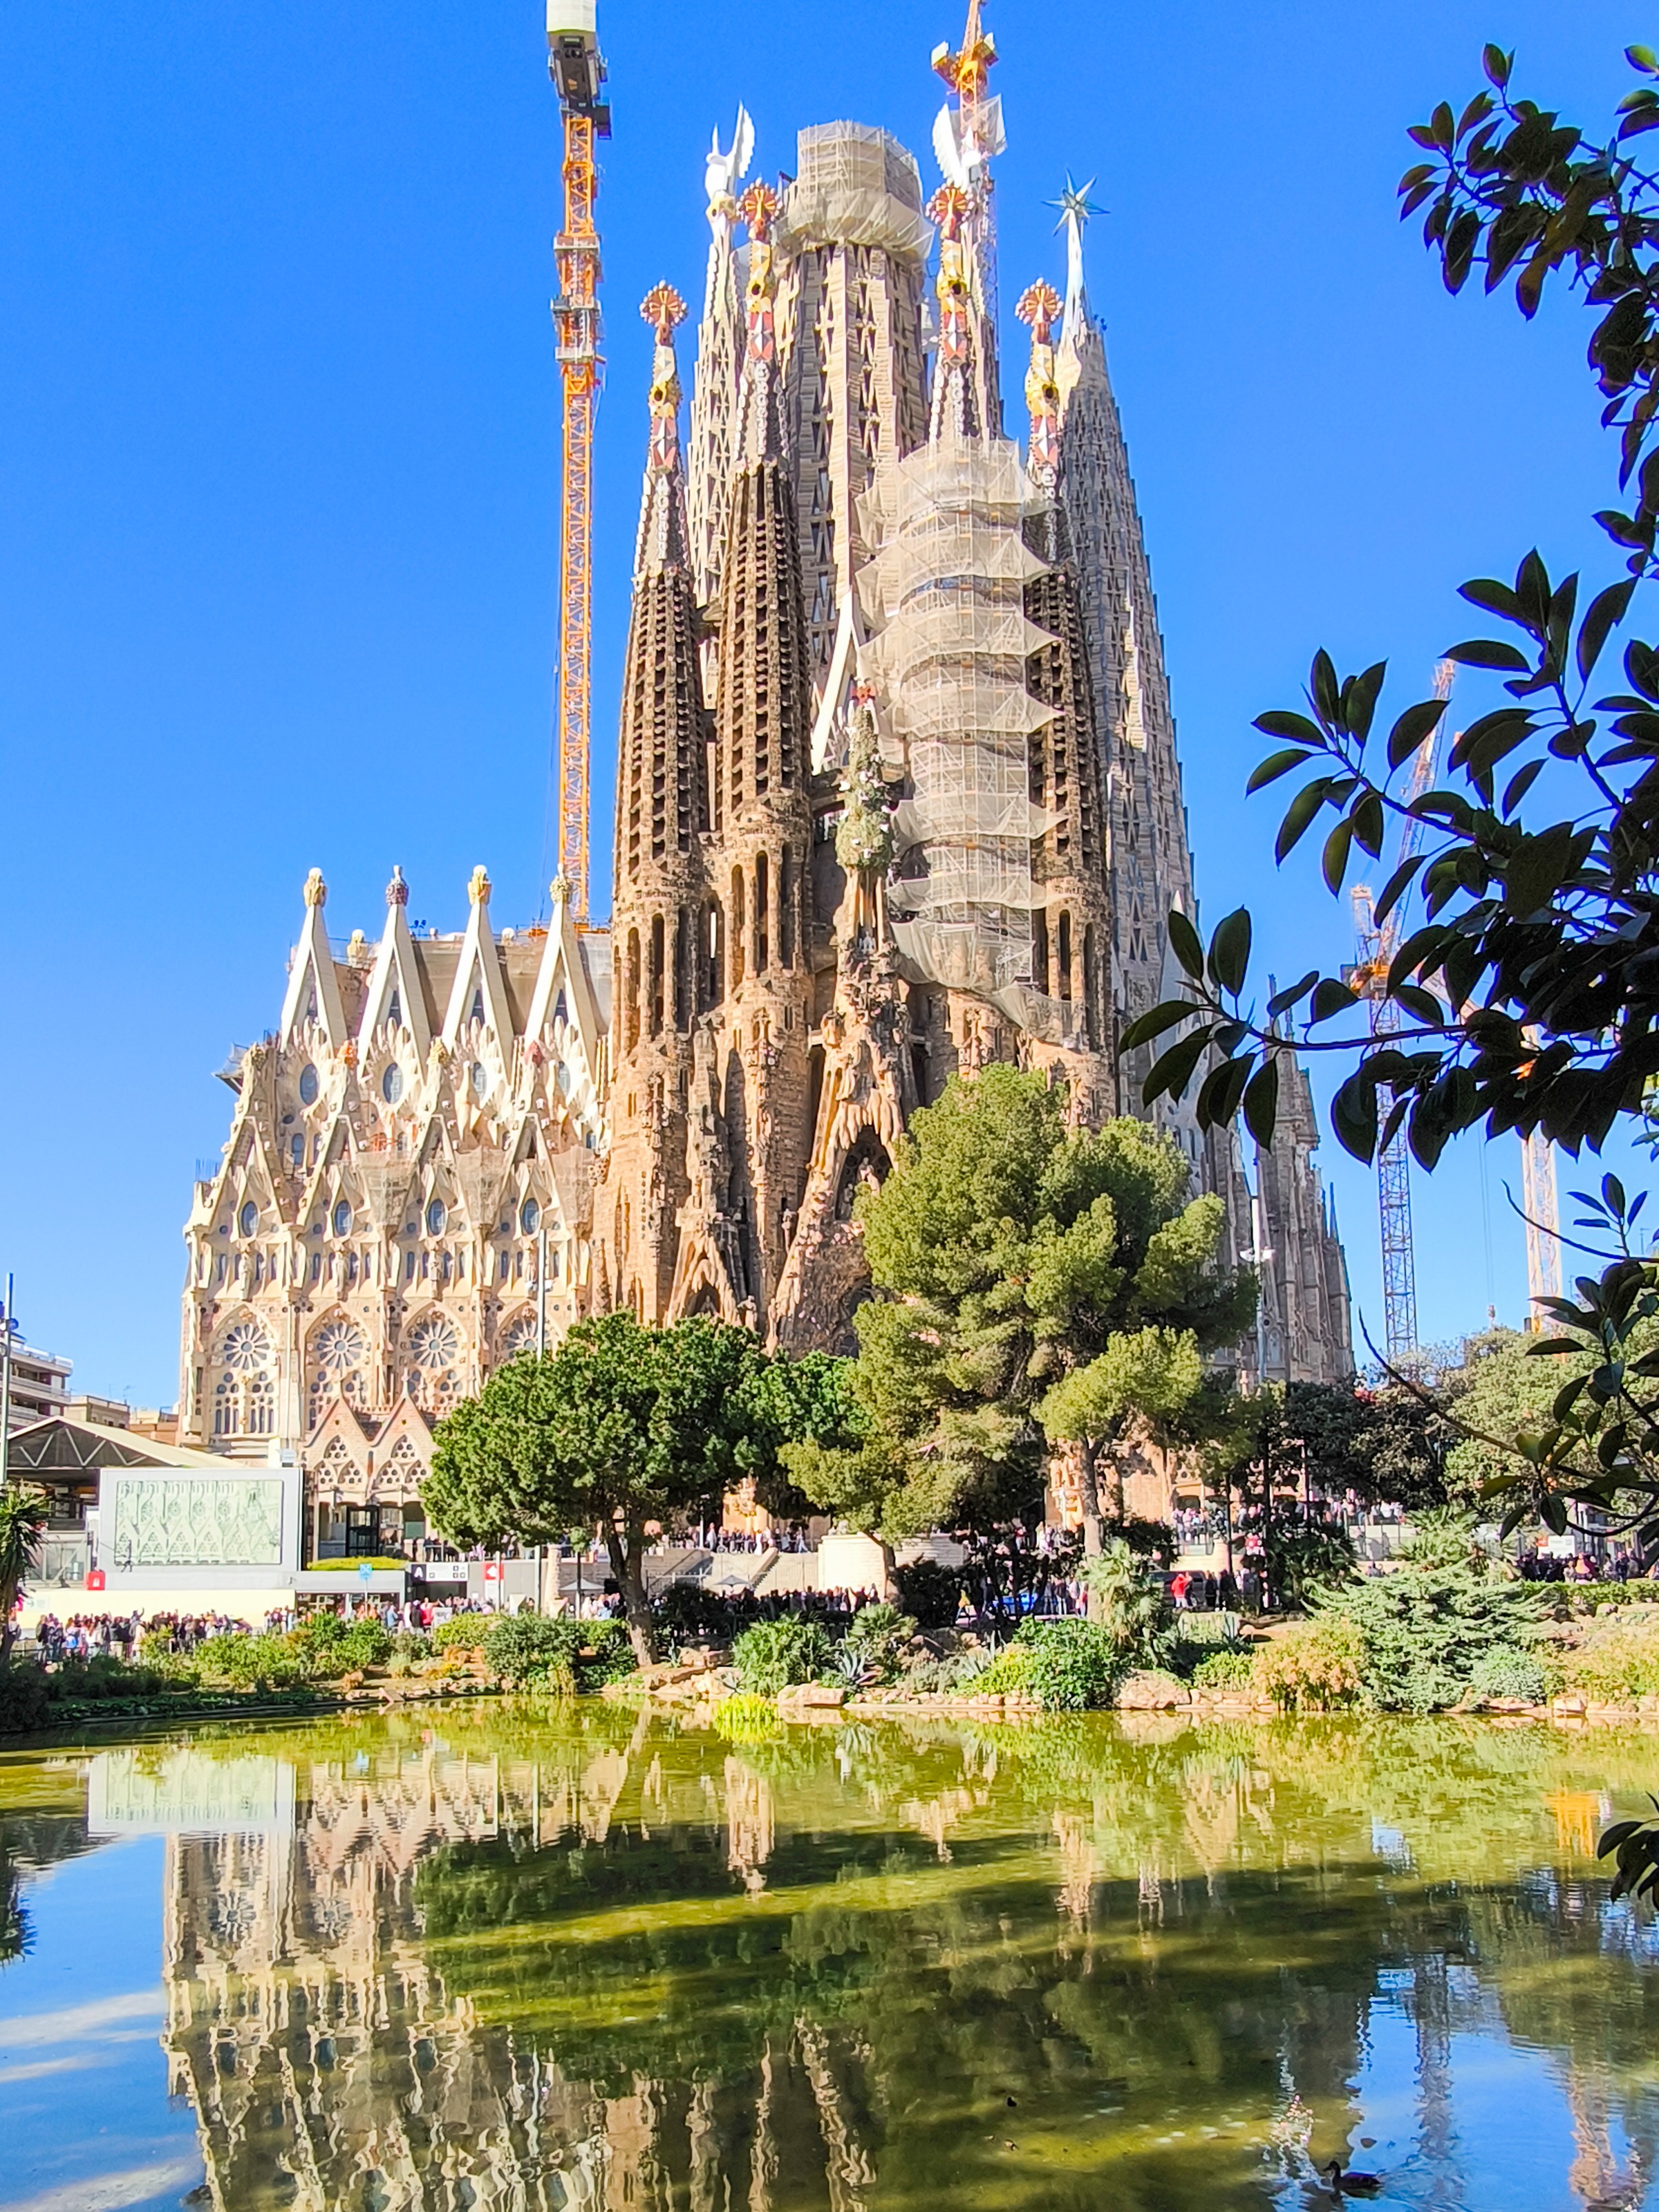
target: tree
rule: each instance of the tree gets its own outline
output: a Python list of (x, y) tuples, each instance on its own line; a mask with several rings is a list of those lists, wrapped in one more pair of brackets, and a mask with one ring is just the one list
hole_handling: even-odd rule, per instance
[(434, 1528), (459, 1544), (553, 1541), (575, 1523), (600, 1524), (635, 1651), (643, 1664), (654, 1656), (643, 1567), (647, 1523), (714, 1510), (726, 1490), (748, 1476), (766, 1486), (778, 1480), (778, 1452), (792, 1425), (828, 1421), (835, 1391), (834, 1362), (798, 1363), (802, 1373), (780, 1376), (748, 1330), (698, 1316), (665, 1328), (646, 1328), (624, 1310), (576, 1324), (553, 1352), (507, 1364), (439, 1426), (422, 1501)]
[[(1283, 1052), (1331, 1053), (1354, 1064), (1333, 1099), (1332, 1126), (1344, 1147), (1365, 1162), (1402, 1124), (1419, 1164), (1431, 1170), (1457, 1132), (1540, 1131), (1570, 1151), (1599, 1147), (1620, 1117), (1645, 1119), (1659, 1048), (1659, 648), (1632, 635), (1623, 651), (1624, 690), (1595, 673), (1659, 561), (1659, 179), (1633, 158), (1634, 140), (1659, 125), (1659, 59), (1643, 46), (1626, 50), (1638, 81), (1601, 143), (1510, 90), (1513, 56), (1486, 47), (1485, 86), (1457, 113), (1445, 102), (1409, 135), (1423, 155), (1400, 182), (1402, 216), (1425, 210), (1424, 236), (1454, 294), (1480, 268), (1488, 294), (1512, 278), (1516, 305), (1530, 319), (1552, 277), (1580, 295), (1597, 316), (1587, 353), (1607, 426), (1619, 431), (1620, 505), (1596, 514), (1625, 568), (1582, 605), (1578, 575), (1553, 578), (1535, 550), (1522, 559), (1512, 582), (1476, 578), (1461, 593), (1510, 634), (1455, 641), (1449, 659), (1504, 678), (1498, 704), (1471, 723), (1451, 749), (1449, 782), (1413, 796), (1405, 778), (1445, 711), (1438, 699), (1408, 704), (1381, 736), (1385, 662), (1344, 677), (1323, 650), (1314, 657), (1305, 702), (1256, 718), (1276, 747), (1249, 778), (1250, 791), (1310, 769), (1285, 814), (1274, 851), (1281, 862), (1328, 809), (1322, 872), (1340, 894), (1354, 848), (1380, 857), (1391, 820), (1423, 841), (1395, 869), (1376, 906), (1379, 921), (1418, 890), (1425, 913), (1374, 984), (1391, 1003), (1382, 1024), (1359, 1019), (1361, 999), (1339, 975), (1311, 970), (1257, 1008), (1247, 996), (1252, 929), (1244, 908), (1223, 918), (1206, 948), (1188, 918), (1170, 915), (1170, 944), (1186, 975), (1185, 990), (1126, 1027), (1120, 1050), (1165, 1041), (1144, 1085), (1147, 1101), (1198, 1085), (1197, 1118), (1206, 1127), (1243, 1116), (1259, 1139), (1272, 1135)], [(1559, 1386), (1542, 1430), (1516, 1438), (1507, 1524), (1535, 1511), (1559, 1530), (1575, 1502), (1659, 1517), (1659, 1357), (1638, 1340), (1659, 1309), (1659, 1275), (1628, 1234), (1638, 1208), (1609, 1177), (1585, 1219), (1605, 1271), (1556, 1308), (1564, 1334), (1540, 1349), (1593, 1367)]]
[(25, 1592), (26, 1578), (38, 1566), (40, 1544), (46, 1522), (47, 1499), (45, 1492), (28, 1486), (9, 1485), (0, 1492), (0, 1668), (9, 1664), (16, 1634), (16, 1608)]
[(1328, 1496), (1352, 1492), (1364, 1504), (1391, 1503), (1420, 1510), (1448, 1503), (1447, 1449), (1455, 1434), (1433, 1402), (1434, 1393), (1418, 1394), (1396, 1387), (1371, 1388), (1352, 1380), (1340, 1384), (1290, 1383), (1285, 1392), (1285, 1418), (1289, 1432), (1301, 1442), (1310, 1485)]
[(1237, 1339), (1254, 1318), (1255, 1280), (1221, 1265), (1222, 1206), (1215, 1197), (1188, 1198), (1188, 1163), (1174, 1141), (1126, 1118), (1090, 1133), (1067, 1127), (1066, 1091), (1040, 1074), (992, 1065), (969, 1083), (953, 1077), (939, 1102), (917, 1114), (884, 1187), (858, 1201), (876, 1297), (855, 1316), (860, 1346), (852, 1383), (867, 1427), (845, 1448), (788, 1453), (794, 1478), (819, 1504), (892, 1537), (932, 1527), (991, 1526), (1031, 1511), (1040, 1497), (1051, 1434), (1107, 1431), (1136, 1408), (1152, 1413), (1200, 1375), (1202, 1352)]

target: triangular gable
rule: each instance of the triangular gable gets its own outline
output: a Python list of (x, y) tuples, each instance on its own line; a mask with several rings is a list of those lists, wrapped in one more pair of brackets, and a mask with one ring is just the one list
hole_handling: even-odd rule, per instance
[(291, 1043), (307, 1023), (319, 1029), (331, 1048), (337, 1050), (346, 1041), (348, 1030), (337, 976), (323, 918), (327, 890), (319, 871), (313, 868), (305, 883), (306, 921), (293, 957), (279, 1034), (282, 1043)]
[(577, 929), (570, 911), (568, 885), (561, 878), (551, 885), (553, 910), (533, 990), (526, 1033), (528, 1038), (542, 1042), (549, 1039), (559, 1018), (582, 1040), (586, 1063), (590, 1071), (597, 1065), (597, 1046), (605, 1027), (580, 951)]
[(504, 1060), (511, 1047), (514, 1026), (488, 912), (490, 886), (485, 870), (478, 866), (469, 882), (470, 916), (441, 1030), (444, 1042), (453, 1051), (462, 1031), (470, 1023), (479, 1022), (493, 1035)]
[(358, 1029), (359, 1041), (366, 1042), (382, 1025), (403, 1028), (412, 1036), (420, 1063), (424, 1066), (432, 1038), (422, 982), (407, 920), (408, 887), (396, 867), (386, 891), (387, 917), (366, 994)]
[[(360, 1474), (368, 1472), (375, 1425), (337, 1395), (331, 1400), (306, 1446), (307, 1469), (315, 1476), (331, 1444), (337, 1440), (348, 1462)], [(341, 1454), (333, 1455), (337, 1463)]]

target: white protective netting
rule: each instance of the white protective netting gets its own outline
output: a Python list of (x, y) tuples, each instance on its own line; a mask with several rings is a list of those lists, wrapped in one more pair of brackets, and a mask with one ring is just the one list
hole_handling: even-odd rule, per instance
[(798, 135), (798, 175), (785, 192), (777, 225), (778, 242), (786, 258), (817, 245), (872, 246), (921, 260), (933, 244), (933, 226), (922, 212), (921, 179), (914, 157), (884, 131), (846, 121), (802, 130)]
[(1029, 736), (1054, 714), (1026, 689), (1026, 658), (1051, 638), (1024, 616), (1024, 585), (1044, 566), (1023, 542), (1022, 523), (1041, 503), (1008, 441), (977, 440), (938, 443), (908, 456), (881, 476), (860, 502), (862, 526), (877, 554), (858, 579), (861, 612), (872, 632), (860, 664), (878, 684), (892, 736), (902, 744), (908, 793), (894, 822), (903, 850), (887, 894), (896, 939), (906, 956), (935, 982), (990, 1000), (1012, 1019), (1042, 1033), (1048, 1025), (1031, 984), (1032, 843), (1051, 820), (1030, 798)]

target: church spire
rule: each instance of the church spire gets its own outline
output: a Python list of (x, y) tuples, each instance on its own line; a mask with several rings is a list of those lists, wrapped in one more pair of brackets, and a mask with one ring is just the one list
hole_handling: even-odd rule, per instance
[(748, 171), (753, 156), (754, 127), (746, 110), (739, 105), (729, 148), (723, 150), (716, 131), (703, 169), (706, 211), (711, 234), (693, 377), (687, 495), (690, 538), (697, 604), (711, 605), (718, 595), (726, 520), (730, 480), (735, 459), (736, 410), (744, 321), (738, 289), (738, 256), (732, 238), (738, 212), (736, 191)]
[(939, 306), (939, 331), (933, 386), (929, 441), (936, 444), (947, 435), (963, 439), (977, 435), (981, 427), (974, 378), (975, 362), (970, 276), (963, 228), (969, 210), (969, 195), (958, 185), (946, 184), (935, 193), (926, 211), (939, 230), (939, 268), (935, 287)]
[(656, 333), (649, 403), (651, 428), (635, 556), (635, 575), (690, 565), (678, 433), (678, 416), (682, 395), (673, 343), (674, 328), (686, 318), (685, 303), (665, 282), (653, 287), (641, 304), (641, 313)]
[(1031, 352), (1024, 392), (1030, 419), (1028, 471), (1035, 484), (1051, 503), (1058, 491), (1061, 401), (1056, 377), (1054, 341), (1055, 321), (1062, 308), (1059, 296), (1047, 282), (1038, 281), (1028, 288), (1016, 305), (1016, 316), (1031, 327)]
[(942, 42), (931, 56), (933, 69), (957, 98), (954, 109), (948, 103), (935, 120), (933, 148), (945, 183), (964, 196), (960, 232), (969, 295), (977, 324), (975, 370), (979, 422), (988, 434), (1001, 435), (1002, 420), (997, 331), (999, 311), (995, 225), (990, 162), (1006, 146), (1000, 98), (988, 94), (988, 73), (998, 59), (994, 40), (981, 21), (981, 0), (969, 0), (961, 48), (954, 53)]
[(762, 181), (750, 185), (738, 203), (738, 213), (747, 227), (749, 236), (749, 268), (745, 306), (745, 341), (738, 395), (738, 432), (735, 460), (740, 469), (761, 461), (778, 461), (783, 458), (782, 421), (775, 317), (775, 286), (772, 226), (781, 206), (777, 194)]

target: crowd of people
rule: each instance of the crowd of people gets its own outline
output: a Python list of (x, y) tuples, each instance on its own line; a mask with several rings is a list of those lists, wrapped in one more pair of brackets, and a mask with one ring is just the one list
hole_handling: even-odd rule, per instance
[[(50, 1668), (66, 1662), (113, 1657), (128, 1662), (165, 1654), (189, 1655), (212, 1638), (256, 1632), (249, 1620), (216, 1613), (134, 1612), (130, 1614), (75, 1613), (64, 1620), (47, 1611), (36, 1620), (32, 1640), (35, 1655)], [(376, 1621), (390, 1633), (415, 1630), (427, 1632), (462, 1614), (489, 1612), (478, 1601), (376, 1600), (344, 1596), (309, 1608), (333, 1611), (346, 1622)], [(270, 1610), (258, 1627), (266, 1634), (292, 1632), (302, 1617), (292, 1606)]]

